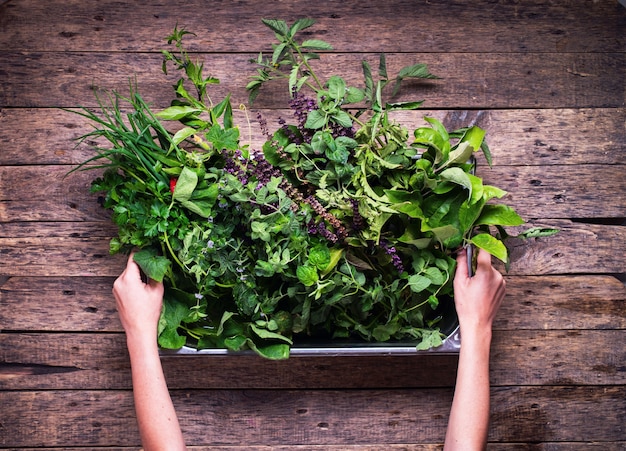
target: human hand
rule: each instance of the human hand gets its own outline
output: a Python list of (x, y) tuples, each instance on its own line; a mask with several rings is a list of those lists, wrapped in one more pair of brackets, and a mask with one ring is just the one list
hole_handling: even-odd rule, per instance
[(163, 284), (150, 279), (148, 283), (144, 283), (141, 278), (140, 268), (133, 259), (134, 253), (131, 254), (128, 259), (126, 268), (116, 280), (113, 285), (113, 292), (122, 324), (127, 335), (138, 335), (156, 341), (158, 323), (160, 316), (162, 305), (164, 289)]
[(457, 254), (457, 266), (454, 281), (454, 299), (462, 335), (465, 332), (491, 331), (493, 321), (505, 295), (505, 282), (502, 274), (491, 265), (491, 255), (482, 249), (478, 251), (477, 262), (477, 268), (474, 276), (470, 277), (468, 273), (467, 254), (464, 249)]

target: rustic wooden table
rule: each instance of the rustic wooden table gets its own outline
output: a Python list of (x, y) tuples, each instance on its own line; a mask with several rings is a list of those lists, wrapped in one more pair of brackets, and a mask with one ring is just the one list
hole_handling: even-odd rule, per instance
[[(132, 75), (146, 98), (158, 106), (169, 99), (172, 77), (160, 74), (160, 49), (176, 23), (198, 33), (187, 42), (222, 83), (217, 92), (233, 91), (234, 105), (247, 102), (243, 87), (253, 70), (247, 62), (274, 38), (260, 23), (260, 17), (296, 18), (307, 16), (318, 20), (313, 30), (337, 49), (321, 61), (321, 67), (340, 64), (358, 81), (363, 57), (376, 65), (378, 52), (385, 51), (391, 71), (409, 63), (424, 62), (443, 78), (402, 91), (401, 98), (424, 97), (426, 110), (402, 118), (419, 124), (423, 115), (437, 116), (449, 126), (476, 124), (486, 129), (495, 164), (492, 170), (481, 164), (478, 175), (510, 192), (506, 199), (530, 224), (560, 227), (558, 236), (513, 244), (512, 265), (506, 277), (508, 294), (495, 326), (491, 368), (492, 402), (490, 449), (619, 450), (626, 448), (626, 314), (624, 281), (626, 246), (626, 108), (626, 9), (615, 0), (371, 1), (316, 2), (192, 1), (0, 0), (0, 443), (1, 448), (52, 449), (137, 448), (139, 444), (124, 337), (111, 294), (111, 283), (124, 266), (124, 256), (108, 256), (108, 239), (115, 231), (88, 188), (92, 174), (80, 173), (64, 178), (67, 171), (91, 154), (87, 146), (74, 147), (73, 139), (89, 130), (86, 121), (57, 107), (95, 106), (92, 87), (125, 90)], [(186, 439), (195, 449), (366, 450), (439, 450), (443, 441), (456, 369), (456, 356), (295, 357), (281, 363), (252, 358), (163, 357), (166, 375)], [(258, 107), (270, 118), (277, 117), (285, 96), (270, 92), (260, 96)]]

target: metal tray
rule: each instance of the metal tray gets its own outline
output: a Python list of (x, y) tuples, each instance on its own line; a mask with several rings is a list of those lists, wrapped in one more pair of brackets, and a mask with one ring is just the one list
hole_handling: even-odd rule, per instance
[[(382, 355), (391, 355), (458, 354), (460, 350), (461, 340), (459, 327), (453, 300), (452, 298), (443, 300), (438, 309), (433, 312), (435, 316), (441, 315), (444, 320), (439, 327), (446, 336), (441, 346), (425, 350), (416, 350), (416, 342), (371, 343), (352, 341), (341, 342), (335, 341), (327, 342), (315, 341), (296, 343), (290, 348), (290, 357), (315, 357)], [(185, 346), (177, 350), (160, 350), (162, 356), (196, 356), (200, 355), (215, 356), (228, 356), (255, 355), (254, 351), (250, 350), (240, 351), (233, 351), (223, 348), (203, 349), (199, 350)], [(468, 267), (468, 273), (472, 274), (472, 262), (473, 250), (471, 246), (466, 247)]]

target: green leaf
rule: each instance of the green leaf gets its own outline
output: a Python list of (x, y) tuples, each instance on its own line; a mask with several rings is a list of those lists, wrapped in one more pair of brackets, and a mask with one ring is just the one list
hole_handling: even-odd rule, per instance
[(266, 344), (258, 345), (251, 340), (248, 340), (248, 346), (256, 352), (261, 356), (271, 360), (281, 360), (289, 358), (290, 349), (290, 345), (283, 343), (278, 343)]
[(331, 76), (328, 81), (328, 90), (329, 96), (333, 99), (338, 100), (342, 100), (346, 92), (346, 83), (341, 77), (337, 76)]
[(388, 111), (414, 110), (420, 108), (424, 102), (422, 101), (414, 101), (410, 102), (404, 102), (390, 103), (386, 103), (385, 108)]
[(193, 135), (197, 132), (197, 130), (191, 127), (185, 127), (180, 130), (176, 132), (172, 139), (173, 144), (177, 145), (189, 137)]
[(546, 237), (554, 235), (560, 232), (559, 230), (554, 228), (533, 227), (521, 233), (515, 237), (523, 239), (533, 238)]
[(386, 80), (388, 79), (386, 63), (386, 58), (384, 53), (381, 53), (379, 59), (379, 76)]
[(376, 341), (381, 342), (385, 342), (389, 340), (393, 335), (398, 332), (399, 326), (397, 322), (393, 322), (387, 324), (376, 326), (372, 332), (372, 335)]
[(326, 118), (324, 114), (319, 110), (313, 110), (309, 112), (305, 125), (306, 128), (314, 130), (319, 129), (325, 126), (326, 122)]
[(514, 226), (522, 225), (526, 222), (516, 213), (514, 209), (506, 205), (495, 205), (489, 204), (484, 206), (480, 215), (476, 221), (476, 225), (491, 225)]
[(350, 128), (352, 125), (352, 120), (349, 114), (342, 110), (337, 110), (339, 111), (334, 112), (331, 116), (334, 122), (335, 122), (339, 125), (346, 128)]
[(301, 47), (305, 49), (320, 50), (331, 50), (334, 48), (330, 44), (322, 40), (316, 39), (308, 39), (310, 40), (306, 40), (301, 43)]
[(263, 328), (258, 327), (252, 324), (250, 326), (252, 330), (259, 338), (266, 339), (270, 339), (282, 341), (291, 344), (293, 343), (291, 339), (283, 335), (268, 330)]
[(348, 104), (356, 103), (360, 102), (365, 98), (365, 94), (364, 91), (358, 88), (354, 87), (348, 87), (346, 92), (345, 99), (345, 103)]
[(311, 286), (315, 284), (319, 279), (317, 271), (315, 267), (310, 265), (303, 265), (297, 267), (296, 274), (298, 279), (303, 285), (307, 286)]
[(162, 282), (171, 265), (170, 260), (163, 256), (159, 255), (155, 249), (151, 248), (145, 248), (135, 253), (133, 259), (139, 266), (146, 276), (158, 282)]
[(314, 23), (315, 25), (315, 20), (311, 18), (301, 18), (297, 20), (296, 20), (293, 25), (289, 28), (289, 35), (292, 37), (298, 32), (305, 29), (311, 27)]
[(414, 274), (409, 277), (408, 281), (408, 285), (413, 292), (418, 293), (422, 292), (432, 284), (431, 280), (427, 277), (420, 274)]
[(444, 343), (442, 339), (441, 334), (438, 330), (426, 330), (426, 329), (422, 331), (422, 338), (421, 342), (417, 345), (416, 350), (426, 350), (440, 346)]
[(472, 183), (467, 173), (462, 169), (457, 167), (454, 167), (443, 170), (440, 175), (442, 180), (448, 181), (462, 186), (467, 189), (469, 194), (467, 198), (471, 197), (472, 189)]
[(466, 131), (460, 140), (461, 143), (468, 143), (473, 149), (475, 152), (481, 148), (484, 138), (485, 134), (485, 130), (482, 129), (476, 126), (472, 126)]
[(165, 120), (179, 120), (185, 118), (189, 116), (195, 116), (199, 114), (202, 110), (194, 107), (188, 106), (171, 106), (161, 111), (156, 113), (155, 116)]
[(455, 148), (451, 150), (448, 156), (448, 160), (446, 164), (455, 164), (464, 163), (468, 161), (473, 154), (474, 150), (470, 144), (466, 142), (462, 142)]
[(475, 246), (488, 252), (505, 263), (507, 263), (508, 259), (508, 251), (504, 243), (491, 235), (486, 233), (482, 233), (474, 236), (470, 240)]
[(286, 37), (289, 32), (289, 28), (284, 20), (274, 19), (261, 19), (262, 23), (264, 24), (281, 37)]
[(310, 250), (308, 258), (309, 262), (316, 267), (321, 271), (325, 270), (331, 262), (331, 254), (329, 249), (323, 244), (320, 244), (315, 246)]
[(224, 129), (218, 124), (214, 124), (206, 135), (206, 140), (211, 141), (217, 150), (227, 149), (232, 150), (237, 150), (239, 146), (239, 128), (230, 128)]
[(180, 201), (185, 201), (189, 200), (198, 183), (198, 175), (192, 170), (188, 167), (183, 167), (180, 175), (178, 178), (175, 189), (173, 193), (173, 199)]

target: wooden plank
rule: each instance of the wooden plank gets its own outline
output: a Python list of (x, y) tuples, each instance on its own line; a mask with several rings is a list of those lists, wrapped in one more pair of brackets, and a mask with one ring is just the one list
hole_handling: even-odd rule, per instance
[[(389, 74), (394, 74), (407, 64), (427, 63), (431, 72), (443, 78), (426, 82), (408, 81), (397, 97), (398, 101), (424, 99), (428, 108), (482, 109), (489, 108), (542, 108), (623, 107), (625, 53), (527, 53), (507, 54), (499, 53), (481, 54), (453, 53), (391, 53), (386, 56)], [(0, 57), (4, 81), (0, 94), (0, 107), (57, 107), (96, 106), (93, 87), (128, 93), (129, 79), (136, 79), (138, 90), (146, 100), (158, 107), (166, 107), (171, 99), (171, 86), (178, 74), (163, 75), (161, 71), (161, 56), (154, 54), (103, 53), (5, 52)], [(247, 104), (248, 96), (244, 88), (256, 70), (249, 60), (257, 54), (203, 54), (202, 59), (208, 72), (221, 80), (221, 84), (212, 86), (210, 92), (214, 99), (221, 99), (230, 91), (234, 105)], [(316, 65), (316, 71), (322, 78), (337, 73), (336, 68), (340, 66), (348, 84), (362, 86), (361, 60), (366, 59), (376, 67), (378, 54), (329, 54)], [(286, 86), (273, 84), (258, 96), (256, 107), (284, 108), (288, 100)], [(34, 85), (42, 86), (47, 95), (42, 96), (38, 90), (30, 89)]]
[[(186, 440), (191, 445), (257, 445), (287, 446), (292, 444), (339, 445), (366, 445), (374, 443), (442, 443), (452, 396), (451, 389), (403, 390), (314, 390), (289, 391), (245, 390), (217, 391), (213, 390), (173, 391), (172, 395)], [(0, 399), (4, 407), (3, 426), (10, 433), (0, 436), (0, 445), (7, 447), (61, 446), (137, 446), (139, 442), (132, 404), (132, 394), (128, 391), (49, 391), (13, 392), (0, 392)], [(626, 440), (622, 416), (626, 403), (626, 388), (621, 387), (520, 387), (495, 389), (492, 393), (492, 422), (489, 437), (492, 442), (621, 441)], [(26, 409), (32, 414), (23, 415)]]
[[(604, 165), (588, 164), (584, 165), (550, 166), (509, 166), (479, 167), (477, 174), (488, 184), (494, 185), (510, 193), (501, 200), (516, 209), (521, 216), (528, 220), (535, 218), (548, 219), (573, 218), (626, 218), (626, 179), (622, 165)], [(90, 221), (106, 218), (106, 213), (97, 203), (98, 195), (89, 193), (91, 183), (101, 173), (95, 171), (77, 172), (65, 177), (71, 166), (0, 166), (0, 222), (31, 221)], [(20, 212), (20, 205), (30, 206)]]
[[(472, 110), (420, 110), (412, 112), (395, 112), (392, 117), (410, 129), (426, 125), (423, 116), (437, 117), (450, 129), (473, 125), (477, 125), (487, 130), (487, 138), (496, 166), (519, 165), (536, 165), (607, 164), (623, 164), (622, 156), (626, 150), (626, 131), (622, 125), (626, 120), (626, 108), (578, 109)], [(70, 112), (56, 109), (19, 108), (15, 109), (0, 109), (0, 165), (76, 165), (95, 155), (86, 145), (75, 146), (75, 140), (92, 129), (85, 119)], [(242, 143), (248, 143), (254, 148), (260, 148), (265, 140), (256, 121), (256, 114), (261, 113), (271, 127), (278, 127), (278, 117), (289, 119), (293, 116), (291, 110), (255, 110), (248, 112), (248, 118), (241, 110), (235, 109), (235, 121), (240, 124), (251, 122), (251, 138), (247, 125), (242, 127)], [(168, 127), (175, 131), (182, 126), (173, 123)], [(33, 130), (32, 123), (37, 123), (37, 129)], [(485, 168), (485, 164), (481, 159), (480, 166)]]
[[(188, 446), (187, 449), (191, 451), (380, 451), (381, 449), (393, 451), (439, 451), (443, 449), (443, 444), (399, 444), (379, 443), (364, 445), (299, 445), (277, 446), (265, 445), (255, 446), (227, 445), (221, 446), (217, 445), (205, 446)], [(546, 442), (532, 444), (532, 451), (623, 451), (626, 442)], [(514, 451), (529, 450), (528, 445), (523, 444), (493, 443), (487, 443), (487, 450)], [(18, 448), (23, 451), (54, 451), (60, 448)], [(136, 447), (132, 448), (122, 447), (106, 447), (112, 451), (135, 451)], [(72, 451), (92, 451), (92, 448), (80, 448), (72, 447)]]
[[(452, 387), (456, 373), (457, 355), (416, 355), (394, 356), (342, 356), (294, 357), (284, 361), (269, 361), (253, 355), (222, 356), (164, 355), (162, 359), (165, 373), (171, 389), (176, 389), (293, 388), (323, 389)], [(626, 385), (624, 338), (626, 330), (518, 331), (495, 331), (491, 359), (491, 382), (493, 386), (536, 385), (599, 386)], [(123, 334), (36, 333), (0, 333), (0, 388), (5, 390), (96, 389), (104, 387), (112, 389), (131, 388), (130, 371)]]
[[(580, 276), (506, 276), (507, 294), (493, 328), (504, 331), (527, 330), (626, 329), (626, 316), (623, 311), (626, 300), (626, 286), (616, 278), (603, 275), (584, 275)], [(0, 322), (4, 331), (66, 331), (87, 332), (92, 331), (121, 332), (122, 328), (116, 313), (111, 288), (115, 277), (32, 277), (17, 276), (0, 279)], [(120, 272), (124, 261), (119, 261)]]
[(592, 52), (622, 51), (626, 42), (620, 28), (624, 23), (624, 13), (615, 2), (605, 1), (586, 3), (571, 1), (546, 4), (542, 1), (496, 2), (485, 5), (476, 5), (461, 1), (432, 0), (424, 3), (394, 0), (382, 3), (371, 1), (349, 1), (333, 4), (332, 9), (323, 4), (303, 1), (264, 4), (262, 17), (253, 0), (232, 3), (216, 2), (210, 8), (211, 27), (206, 27), (205, 5), (199, 0), (180, 3), (171, 1), (147, 2), (134, 6), (110, 0), (94, 3), (75, 0), (39, 2), (31, 0), (6, 3), (0, 13), (4, 32), (0, 41), (0, 47), (11, 50), (60, 51), (66, 50), (115, 51), (159, 50), (165, 39), (177, 23), (200, 35), (188, 38), (193, 49), (213, 49), (217, 51), (258, 51), (264, 49), (261, 45), (271, 35), (260, 22), (261, 17), (284, 18), (290, 22), (301, 17), (312, 17), (318, 21), (313, 31), (331, 42), (341, 51), (447, 51), (452, 48), (465, 52), (543, 51), (547, 48), (563, 52), (580, 51)]
[[(532, 226), (553, 227), (560, 229), (560, 233), (550, 237), (523, 241), (511, 240), (511, 262), (510, 275), (583, 274), (624, 273), (624, 267), (621, 257), (626, 251), (626, 227), (615, 225), (583, 224), (567, 221), (543, 221), (529, 223), (528, 227)], [(0, 238), (0, 254), (2, 258), (0, 274), (10, 277), (27, 275), (34, 276), (64, 277), (77, 276), (118, 276), (125, 263), (125, 257), (121, 255), (109, 256), (109, 240), (101, 236), (90, 237), (54, 236), (52, 237), (36, 237)]]

